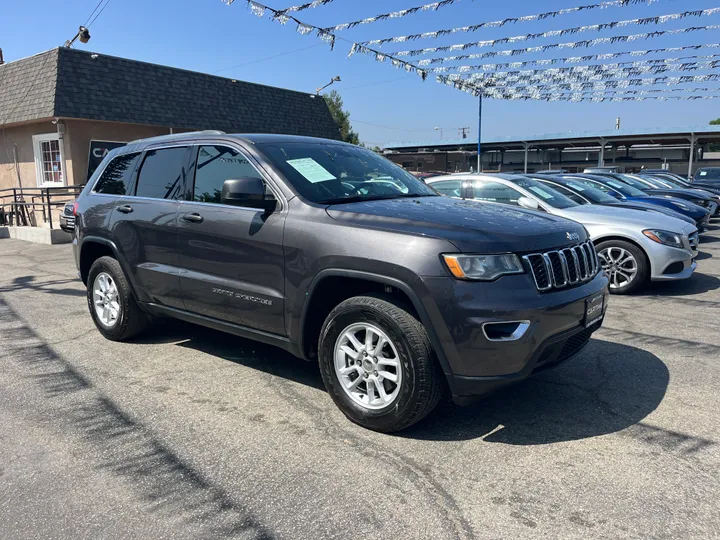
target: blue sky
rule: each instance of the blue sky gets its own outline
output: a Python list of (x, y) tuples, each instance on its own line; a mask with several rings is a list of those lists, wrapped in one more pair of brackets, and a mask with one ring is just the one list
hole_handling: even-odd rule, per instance
[[(333, 51), (314, 36), (302, 36), (291, 26), (255, 17), (240, 0), (229, 6), (218, 0), (112, 0), (91, 28), (92, 40), (77, 48), (309, 92), (339, 74), (343, 81), (335, 86), (341, 92), (355, 128), (366, 143), (382, 145), (392, 141), (437, 140), (441, 135), (432, 128), (442, 126), (444, 139), (457, 138), (459, 127), (471, 127), (471, 137), (477, 137), (477, 100), (467, 94), (403, 72), (362, 55), (347, 59), (350, 44), (340, 40)], [(593, 103), (557, 103), (485, 100), (483, 138), (551, 132), (601, 130), (612, 128), (619, 115), (624, 128), (636, 128), (704, 124), (720, 115), (720, 100), (691, 102)], [(55, 0), (34, 0), (30, 2), (5, 2), (0, 19), (0, 44), (7, 62), (61, 45), (85, 22), (98, 0), (76, 0), (60, 3)], [(337, 34), (352, 42), (460, 26), (588, 4), (596, 0), (464, 0), (441, 10), (377, 23)], [(469, 34), (457, 34), (438, 40), (415, 41), (408, 46), (385, 45), (386, 51), (465, 42), (720, 6), (720, 0), (659, 0), (653, 4), (598, 10)], [(430, 0), (336, 0), (331, 5), (298, 13), (298, 19), (319, 26), (327, 26), (422, 4)], [(716, 30), (568, 52), (575, 55), (720, 42), (720, 31)], [(594, 32), (499, 47), (495, 49), (515, 48), (598, 37), (651, 31), (655, 26), (630, 26), (603, 33)], [(720, 23), (720, 15), (692, 18), (661, 25), (661, 30)], [(281, 9), (301, 0), (265, 0), (268, 5)], [(565, 52), (555, 52), (517, 59), (565, 56)], [(712, 54), (720, 51), (703, 51), (689, 54)], [(262, 59), (295, 51), (266, 60)]]

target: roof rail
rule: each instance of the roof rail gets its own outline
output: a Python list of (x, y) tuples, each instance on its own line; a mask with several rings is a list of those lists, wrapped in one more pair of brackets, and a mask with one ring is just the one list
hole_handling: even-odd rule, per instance
[(195, 135), (222, 135), (227, 134), (223, 131), (217, 130), (205, 130), (201, 131), (185, 132), (181, 133), (164, 135), (134, 140), (127, 144), (134, 144), (144, 142), (163, 142)]

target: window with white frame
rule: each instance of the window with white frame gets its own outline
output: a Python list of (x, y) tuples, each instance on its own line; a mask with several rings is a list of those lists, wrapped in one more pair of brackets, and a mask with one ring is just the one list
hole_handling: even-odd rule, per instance
[(57, 133), (49, 133), (51, 134), (34, 135), (33, 139), (37, 181), (37, 185), (45, 187), (50, 186), (66, 186), (66, 181), (63, 146), (62, 141)]

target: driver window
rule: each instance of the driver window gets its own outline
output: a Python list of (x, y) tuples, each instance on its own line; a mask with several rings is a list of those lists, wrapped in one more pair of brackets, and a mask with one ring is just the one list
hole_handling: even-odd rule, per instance
[[(261, 174), (247, 159), (244, 155), (233, 149), (228, 147), (212, 145), (212, 146), (200, 146), (198, 153), (193, 195), (193, 201), (198, 202), (221, 204), (221, 198), (222, 188), (225, 180), (247, 177), (263, 178)], [(266, 198), (273, 198), (271, 192), (267, 189)]]
[(460, 181), (448, 180), (450, 181), (442, 181), (430, 184), (435, 190), (444, 195), (452, 197), (461, 197), (462, 182)]
[(559, 192), (569, 198), (573, 201), (577, 203), (582, 205), (587, 204), (585, 200), (574, 192), (564, 187), (559, 185), (541, 181), (545, 185)]
[(519, 200), (523, 195), (518, 191), (510, 187), (500, 183), (494, 182), (480, 182), (473, 185), (473, 199), (506, 204), (517, 205)]

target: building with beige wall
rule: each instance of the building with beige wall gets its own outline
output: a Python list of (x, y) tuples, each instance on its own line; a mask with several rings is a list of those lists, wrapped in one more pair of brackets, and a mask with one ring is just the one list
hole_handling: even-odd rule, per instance
[[(261, 85), (174, 68), (62, 47), (20, 60), (0, 65), (0, 197), (6, 188), (28, 188), (81, 185), (87, 181), (89, 161), (97, 163), (106, 146), (173, 132), (213, 129), (229, 132), (294, 134), (339, 139), (340, 133), (324, 100), (311, 94)], [(89, 155), (93, 141), (94, 158)]]

